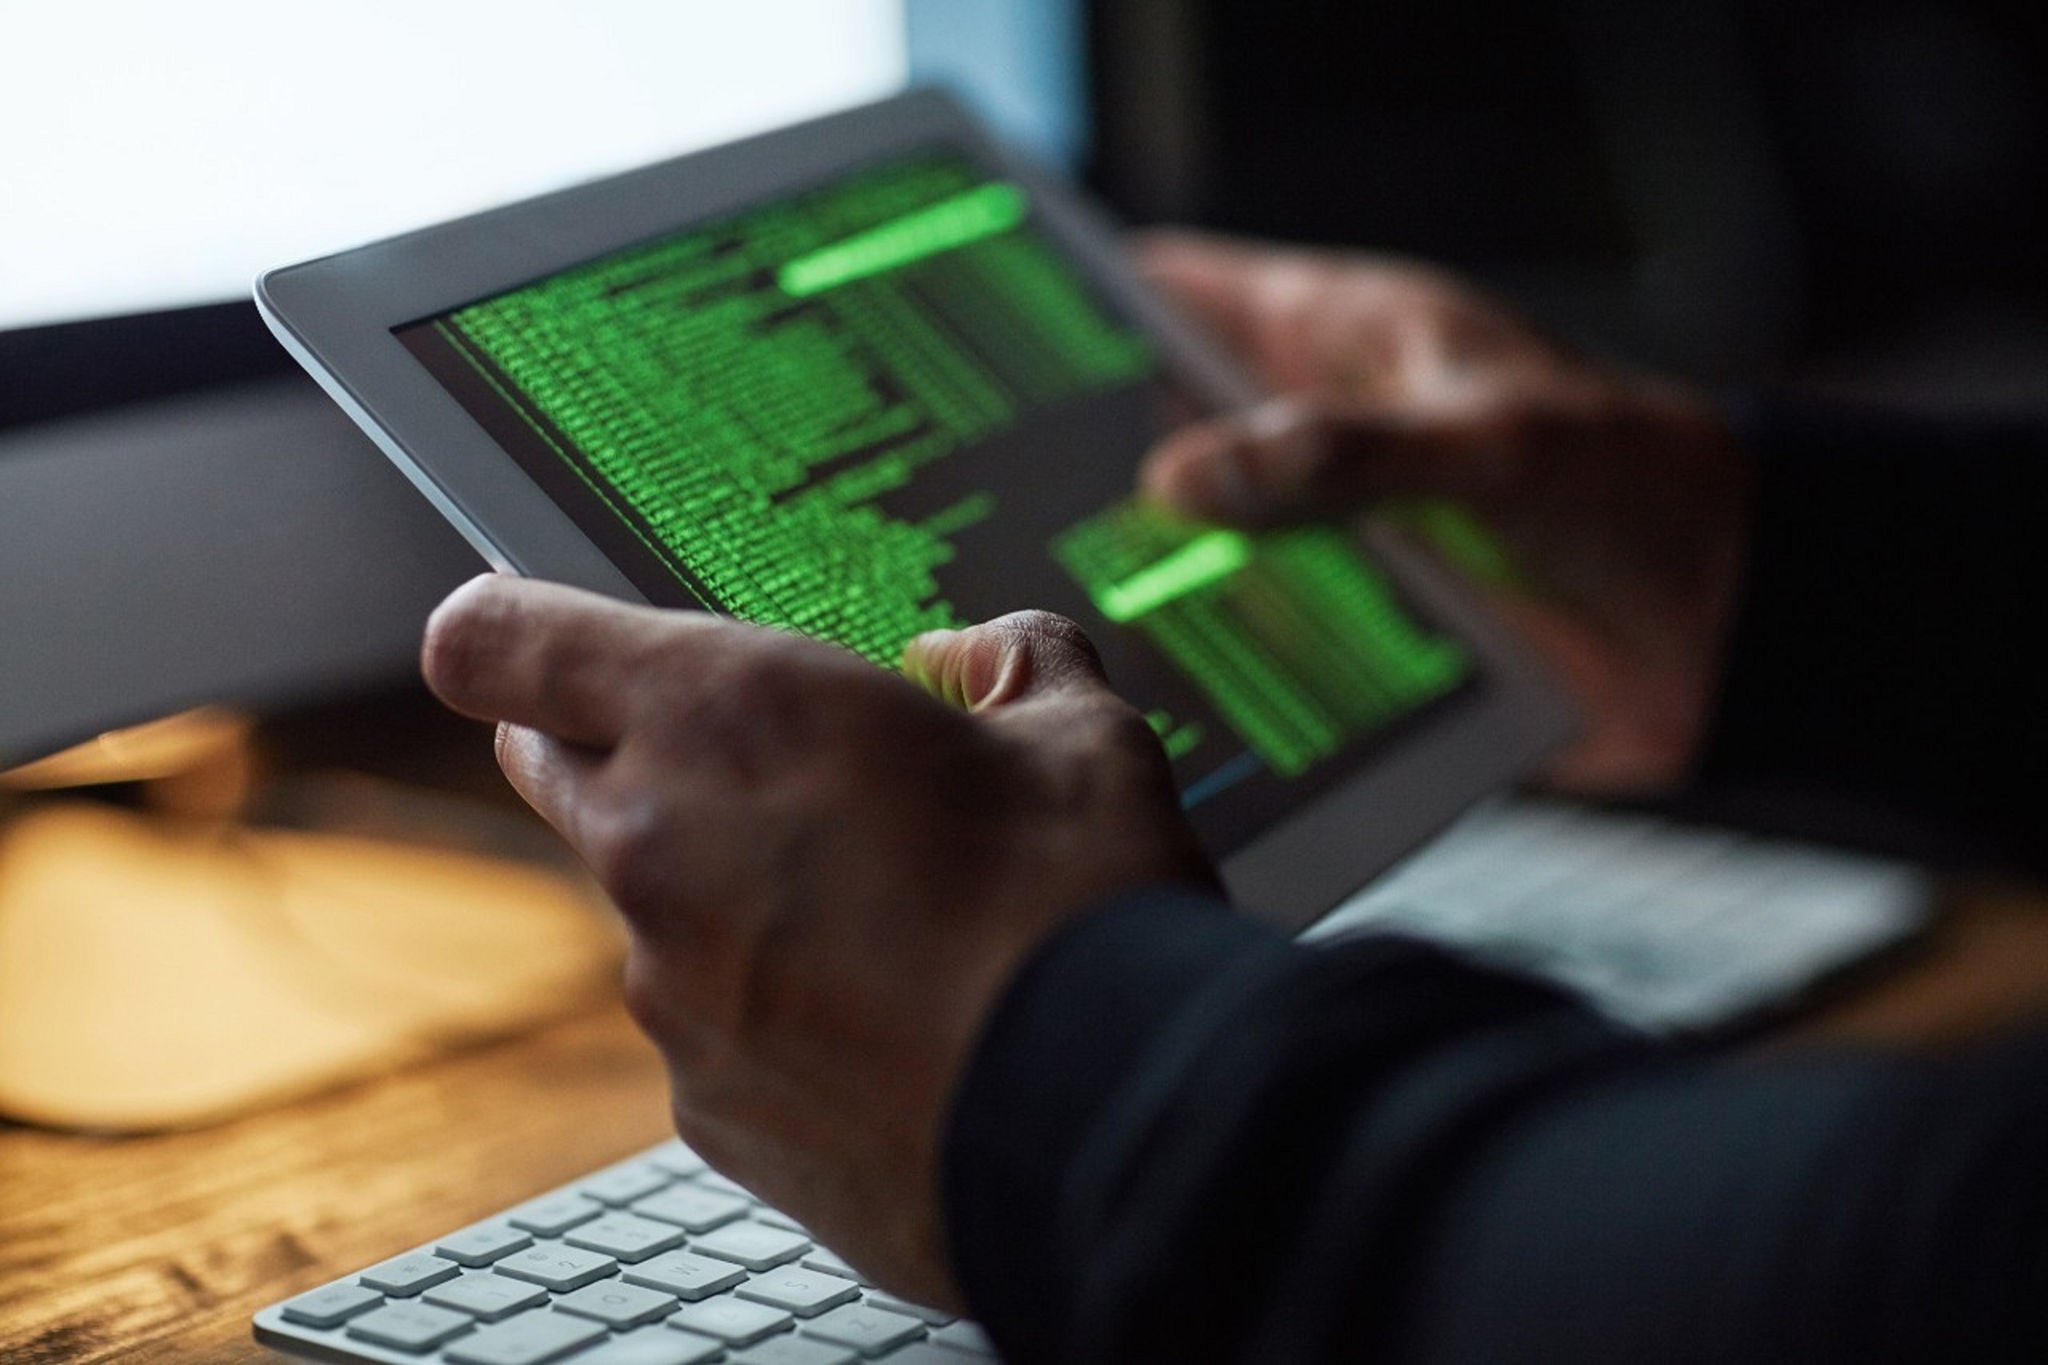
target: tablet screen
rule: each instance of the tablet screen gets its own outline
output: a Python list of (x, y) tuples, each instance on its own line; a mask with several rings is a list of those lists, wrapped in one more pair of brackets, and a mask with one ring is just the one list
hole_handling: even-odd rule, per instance
[(1228, 852), (1355, 767), (1362, 751), (1469, 683), (1475, 666), (1460, 644), (1413, 617), (1390, 580), (1338, 530), (1314, 528), (1259, 535), (1177, 521), (1129, 496), (1139, 457), (1189, 406), (1143, 333), (1124, 320), (1035, 223), (1028, 191), (951, 150), (932, 149), (666, 236), (396, 330), (399, 339), (656, 604), (702, 606), (832, 640), (891, 667), (912, 635), (1036, 606), (1064, 612), (1091, 631), (1117, 690), (1145, 712), (1168, 753), (1190, 814), (1217, 852)]

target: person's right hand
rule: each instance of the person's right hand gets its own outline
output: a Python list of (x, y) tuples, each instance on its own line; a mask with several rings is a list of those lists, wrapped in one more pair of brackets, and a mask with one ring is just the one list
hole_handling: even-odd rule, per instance
[(1689, 773), (1709, 720), (1742, 560), (1750, 459), (1705, 402), (1678, 386), (1619, 373), (1566, 351), (1452, 277), (1422, 266), (1374, 256), (1274, 249), (1174, 233), (1148, 238), (1141, 258), (1150, 277), (1209, 326), (1283, 398), (1174, 433), (1146, 459), (1140, 485), (1149, 496), (1192, 516), (1261, 527), (1451, 499), (1490, 528), (1508, 563), (1479, 586), (1577, 697), (1587, 728), (1550, 774), (1560, 786), (1591, 793), (1646, 792), (1674, 786)]

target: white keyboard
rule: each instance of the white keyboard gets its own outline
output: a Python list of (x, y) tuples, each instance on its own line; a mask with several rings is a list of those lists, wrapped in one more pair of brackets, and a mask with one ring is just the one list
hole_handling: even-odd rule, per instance
[[(449, 1365), (689, 1365), (717, 1361), (735, 1365), (970, 1365), (993, 1354), (978, 1327), (876, 1291), (794, 1222), (719, 1175), (674, 1141), (353, 1275), (259, 1312), (257, 1338), (283, 1351), (330, 1361)], [(1652, 1030), (1704, 1029), (1792, 999), (1817, 979), (1914, 931), (1927, 915), (1928, 877), (1908, 865), (1554, 803), (1501, 802), (1476, 811), (1311, 930), (1311, 940), (1378, 927), (1430, 938), (1478, 958), (1553, 979), (1624, 1023)]]
[(1479, 808), (1308, 931), (1311, 941), (1377, 928), (1431, 940), (1477, 960), (1547, 978), (1619, 1021), (1655, 1033), (1706, 1031), (1793, 1002), (1819, 980), (1912, 934), (1927, 921), (1933, 892), (1930, 876), (1920, 867), (1811, 845), (1547, 801), (1500, 801)]
[(975, 1365), (993, 1356), (985, 1337), (975, 1325), (872, 1289), (851, 1266), (813, 1242), (801, 1227), (714, 1172), (679, 1142), (669, 1142), (360, 1272), (262, 1310), (254, 1318), (257, 1339), (280, 1350), (321, 1360), (413, 1365), (536, 1365), (567, 1360), (582, 1365), (847, 1365), (858, 1360), (897, 1365)]

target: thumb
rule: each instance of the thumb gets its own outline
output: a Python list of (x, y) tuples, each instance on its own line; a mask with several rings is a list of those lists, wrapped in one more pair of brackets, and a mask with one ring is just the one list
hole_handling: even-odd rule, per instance
[(1043, 611), (1023, 611), (964, 629), (928, 632), (913, 639), (906, 648), (902, 667), (906, 675), (946, 702), (969, 711), (987, 711), (1052, 693), (1108, 687), (1100, 658), (1083, 630), (1066, 617)]
[(1400, 411), (1303, 399), (1280, 399), (1248, 411), (1181, 429), (1154, 449), (1140, 469), (1140, 486), (1147, 496), (1172, 509), (1200, 519), (1259, 526), (1346, 516), (1373, 500), (1392, 496), (1447, 495), (1481, 500), (1500, 490), (1517, 443), (1516, 416), (1504, 411), (1405, 405)]

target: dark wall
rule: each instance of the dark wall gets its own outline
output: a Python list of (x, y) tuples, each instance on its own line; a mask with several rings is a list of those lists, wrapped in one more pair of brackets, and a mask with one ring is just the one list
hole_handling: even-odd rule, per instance
[(1138, 220), (1179, 220), (1274, 237), (1381, 247), (1447, 260), (1522, 298), (1550, 322), (1596, 345), (1715, 379), (1799, 383), (2003, 406), (2043, 400), (2048, 343), (2048, 7), (1904, 0), (1401, 0), (1347, 4), (1290, 0), (1094, 0), (1097, 186)]

